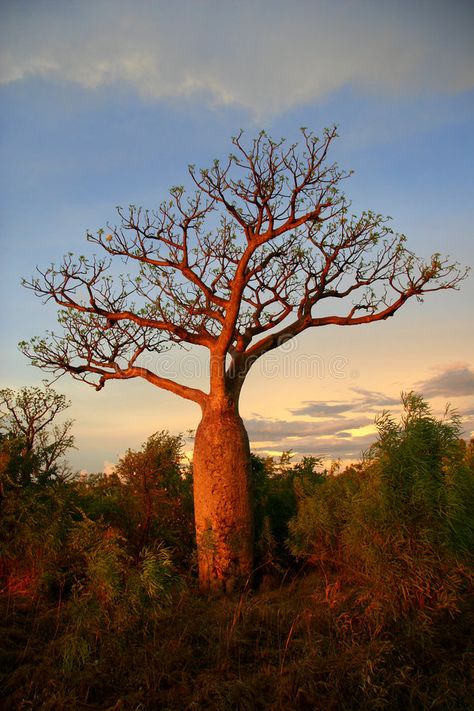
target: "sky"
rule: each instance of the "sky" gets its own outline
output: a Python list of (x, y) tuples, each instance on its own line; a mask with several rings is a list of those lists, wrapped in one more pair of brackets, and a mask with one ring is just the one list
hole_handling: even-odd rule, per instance
[[(230, 153), (230, 138), (242, 128), (250, 139), (263, 129), (276, 138), (298, 139), (301, 125), (317, 133), (337, 123), (339, 136), (330, 157), (355, 174), (344, 187), (356, 210), (370, 209), (392, 216), (392, 227), (408, 237), (408, 246), (423, 258), (438, 251), (467, 266), (474, 264), (474, 131), (474, 7), (473, 2), (429, 0), (176, 0), (172, 3), (161, 0), (3, 0), (0, 6), (0, 328), (1, 336), (0, 388), (39, 384), (45, 376), (20, 354), (16, 344), (55, 326), (55, 311), (21, 286), (21, 280), (69, 253), (89, 254), (85, 233), (116, 221), (116, 205), (158, 206), (172, 185), (187, 184), (187, 164), (205, 167)], [(312, 455), (345, 460), (357, 459), (375, 438), (375, 418), (387, 409), (398, 415), (401, 391), (421, 391), (438, 415), (449, 402), (463, 417), (465, 437), (474, 434), (474, 279), (472, 272), (458, 290), (428, 294), (424, 303), (410, 302), (387, 322), (352, 328), (328, 327), (307, 332), (260, 360), (249, 374), (240, 402), (254, 452), (277, 454), (290, 449), (298, 456)], [(54, 387), (70, 398), (77, 450), (69, 458), (76, 469), (107, 471), (128, 448), (137, 448), (155, 431), (167, 429), (176, 434), (197, 428), (199, 407), (140, 381), (111, 382), (100, 393), (65, 376)], [(193, 354), (167, 357), (168, 373), (206, 387), (206, 372), (202, 361)]]

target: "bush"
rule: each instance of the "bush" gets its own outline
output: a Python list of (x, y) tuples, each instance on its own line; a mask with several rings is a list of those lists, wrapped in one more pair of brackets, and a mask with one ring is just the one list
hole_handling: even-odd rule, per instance
[(68, 533), (75, 516), (79, 516), (76, 506), (75, 492), (72, 484), (57, 482), (54, 486), (17, 488), (9, 490), (2, 502), (2, 508), (0, 520), (0, 560), (2, 564), (1, 584), (9, 590), (34, 594), (46, 589), (51, 580), (51, 591), (66, 574), (62, 574), (69, 566), (66, 550)]
[(195, 542), (192, 485), (192, 472), (190, 467), (183, 464), (183, 439), (181, 435), (172, 435), (165, 430), (151, 435), (138, 451), (128, 450), (115, 467), (115, 486), (119, 485), (121, 508), (119, 518), (121, 527), (137, 555), (154, 541), (161, 541), (174, 552), (175, 560), (184, 567), (189, 567), (195, 548)]
[(350, 469), (334, 478), (328, 478), (315, 493), (300, 500), (297, 515), (290, 524), (290, 545), (295, 554), (318, 561), (328, 557), (337, 561), (345, 573), (358, 575), (363, 587), (359, 597), (377, 621), (389, 617), (397, 620), (404, 612), (417, 611), (428, 619), (445, 609), (454, 614), (458, 610), (460, 596), (472, 582), (472, 554), (474, 550), (474, 524), (472, 513), (474, 502), (474, 473), (469, 463), (467, 449), (459, 437), (461, 429), (458, 417), (448, 412), (444, 420), (436, 420), (419, 394), (410, 393), (403, 396), (404, 414), (399, 424), (386, 412), (377, 421), (379, 435), (361, 469)]
[(292, 464), (290, 452), (284, 452), (278, 461), (271, 457), (262, 458), (252, 454), (252, 496), (254, 523), (254, 538), (256, 567), (258, 572), (257, 580), (263, 576), (282, 573), (284, 568), (292, 564), (287, 544), (290, 520), (297, 514), (297, 502), (302, 493), (313, 492), (323, 479), (324, 475), (316, 471), (321, 461), (314, 457), (306, 457), (300, 462)]
[(334, 474), (325, 473), (316, 489), (309, 492), (303, 488), (299, 488), (298, 507), (297, 515), (289, 523), (289, 547), (293, 555), (306, 557), (312, 562), (341, 563), (344, 557), (342, 547), (342, 533), (351, 516), (354, 496), (360, 489), (363, 479), (363, 469), (355, 467), (349, 467), (340, 473)]
[(190, 568), (194, 552), (194, 533), (190, 468), (181, 465), (182, 439), (162, 432), (151, 436), (139, 452), (128, 451), (117, 467), (117, 473), (110, 475), (95, 475), (63, 481), (59, 478), (41, 484), (37, 479), (33, 485), (8, 487), (1, 503), (0, 536), (0, 583), (3, 588), (34, 594), (46, 594), (57, 600), (67, 596), (77, 584), (85, 565), (84, 557), (79, 556), (78, 529), (84, 538), (82, 545), (86, 545), (86, 532), (90, 529), (102, 540), (101, 530), (109, 536), (107, 547), (98, 549), (97, 554), (105, 566), (105, 549), (110, 558), (113, 549), (137, 566), (154, 551), (172, 551), (174, 564), (183, 571)]
[(128, 637), (143, 633), (149, 623), (157, 619), (170, 604), (172, 591), (180, 586), (180, 579), (174, 569), (169, 551), (161, 543), (142, 550), (137, 562), (128, 555), (121, 533), (105, 525), (86, 518), (72, 526), (69, 542), (71, 560), (76, 560), (71, 598), (67, 607), (68, 624), (66, 633), (53, 647), (60, 648), (65, 671), (73, 671), (77, 667), (83, 667), (93, 654), (98, 655), (101, 645), (115, 643), (119, 647), (126, 644)]

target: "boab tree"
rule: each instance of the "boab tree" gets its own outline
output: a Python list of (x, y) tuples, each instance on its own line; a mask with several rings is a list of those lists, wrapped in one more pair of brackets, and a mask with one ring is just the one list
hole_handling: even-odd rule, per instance
[[(102, 257), (66, 256), (60, 266), (51, 266), (24, 284), (39, 296), (57, 302), (61, 331), (20, 345), (35, 365), (56, 374), (67, 372), (101, 390), (108, 381), (138, 377), (200, 405), (203, 415), (196, 432), (194, 454), (194, 492), (200, 587), (229, 589), (237, 579), (248, 576), (252, 568), (252, 528), (249, 497), (249, 440), (239, 412), (239, 398), (245, 378), (256, 359), (307, 329), (329, 325), (352, 326), (388, 319), (411, 297), (420, 298), (425, 292), (454, 288), (464, 276), (459, 267), (436, 254), (426, 263), (406, 249), (404, 237), (393, 232), (385, 218), (370, 211), (355, 217), (339, 185), (348, 174), (326, 158), (336, 130), (326, 130), (321, 139), (303, 129), (301, 146), (272, 141), (264, 132), (247, 144), (241, 134), (232, 140), (233, 152), (225, 163), (215, 161), (210, 169), (189, 169), (196, 190), (189, 196), (181, 186), (172, 188), (168, 199), (154, 212), (131, 206), (126, 210), (119, 208), (120, 225), (88, 234), (86, 239), (107, 253)], [(150, 359), (176, 345), (201, 347), (209, 351), (210, 373), (208, 391), (165, 377), (149, 367)], [(113, 258), (124, 258), (131, 273), (127, 276), (112, 273)]]

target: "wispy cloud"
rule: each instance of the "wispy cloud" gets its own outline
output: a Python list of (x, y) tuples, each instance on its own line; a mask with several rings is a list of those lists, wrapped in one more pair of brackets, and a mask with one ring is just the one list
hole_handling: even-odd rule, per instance
[(306, 442), (302, 443), (297, 447), (295, 446), (291, 449), (300, 456), (311, 455), (316, 456), (320, 456), (327, 460), (335, 460), (339, 459), (346, 460), (358, 460), (376, 439), (376, 434), (369, 434), (362, 437), (352, 438), (342, 438), (338, 437), (316, 440), (313, 442)]
[[(292, 450), (295, 454), (301, 456), (310, 454), (330, 459), (350, 459), (359, 458), (361, 454), (375, 439), (374, 433), (362, 432), (363, 428), (373, 425), (373, 418), (334, 418), (319, 422), (304, 420), (293, 421), (259, 418), (246, 419), (245, 423), (247, 428), (253, 451), (263, 453)], [(359, 436), (357, 430), (361, 430)]]
[(305, 437), (326, 436), (343, 432), (343, 431), (361, 428), (373, 423), (373, 419), (365, 418), (326, 420), (323, 422), (316, 423), (312, 421), (294, 421), (259, 418), (247, 419), (245, 422), (250, 438), (257, 441), (280, 441), (292, 437), (304, 438)]
[(374, 423), (375, 417), (387, 407), (400, 406), (400, 399), (388, 396), (380, 392), (359, 388), (350, 388), (356, 397), (340, 402), (304, 401), (301, 407), (290, 409), (290, 412), (298, 417), (310, 417), (315, 419), (278, 420), (256, 417), (246, 420), (246, 424), (253, 449), (261, 453), (292, 450), (296, 454), (300, 456), (311, 454), (330, 459), (339, 459), (348, 460), (360, 458), (362, 454), (376, 439)]
[[(310, 417), (315, 419), (277, 420), (255, 417), (246, 421), (250, 437), (254, 450), (260, 452), (293, 450), (299, 456), (307, 454), (321, 455), (327, 458), (356, 459), (377, 439), (374, 425), (375, 417), (387, 408), (397, 412), (401, 405), (400, 398), (388, 396), (381, 392), (359, 388), (350, 388), (356, 397), (339, 402), (305, 401), (299, 407), (288, 410), (297, 417)], [(428, 379), (415, 383), (414, 389), (422, 393), (427, 399), (438, 396), (449, 398), (464, 397), (474, 394), (474, 369), (467, 363), (455, 363), (437, 368), (437, 374)], [(474, 420), (472, 407), (467, 406), (460, 410), (463, 422), (463, 434), (468, 437), (474, 434)]]
[(257, 442), (251, 442), (252, 451), (263, 455), (264, 454), (287, 451), (291, 451), (298, 457), (309, 455), (315, 456), (319, 456), (327, 460), (355, 460), (360, 459), (362, 455), (376, 439), (376, 434), (368, 434), (357, 438), (337, 436), (321, 438), (310, 438), (261, 443)]
[(302, 406), (289, 411), (294, 415), (299, 416), (310, 416), (316, 418), (323, 418), (332, 417), (343, 418), (343, 414), (346, 413), (352, 409), (352, 404), (349, 402), (345, 402), (334, 404), (332, 404), (320, 401), (303, 401)]
[(284, 0), (241, 0), (232, 4), (216, 0), (180, 0), (175, 2), (136, 0), (97, 0), (93, 3), (65, 3), (61, 0), (6, 0), (2, 6), (0, 82), (7, 83), (30, 77), (65, 80), (91, 89), (119, 83), (130, 87), (143, 96), (153, 100), (202, 93), (213, 103), (239, 105), (258, 115), (267, 115), (322, 98), (348, 84), (367, 91), (395, 95), (423, 91), (458, 92), (474, 85), (474, 51), (472, 41), (474, 5), (459, 0), (448, 3), (438, 0), (397, 0), (393, 2), (306, 0), (289, 3)]
[(440, 368), (438, 373), (432, 377), (426, 380), (417, 382), (414, 387), (421, 392), (426, 397), (431, 397), (442, 396), (447, 398), (469, 396), (474, 394), (474, 369), (467, 364), (462, 363)]
[(360, 388), (350, 388), (358, 397), (355, 399), (333, 404), (319, 401), (304, 401), (301, 407), (289, 410), (293, 415), (300, 416), (310, 416), (316, 418), (338, 417), (342, 419), (344, 414), (350, 413), (379, 412), (386, 407), (399, 405), (400, 401), (399, 398), (390, 397), (376, 391), (371, 391)]

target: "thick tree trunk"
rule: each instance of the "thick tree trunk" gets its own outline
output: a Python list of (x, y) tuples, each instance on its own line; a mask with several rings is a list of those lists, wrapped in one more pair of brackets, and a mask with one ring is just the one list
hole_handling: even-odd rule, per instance
[(197, 539), (200, 588), (204, 591), (215, 590), (229, 591), (248, 580), (253, 566), (252, 518), (249, 492), (250, 452), (248, 437), (236, 404), (226, 399), (211, 398), (203, 409), (203, 416), (196, 432), (193, 463), (195, 516)]

